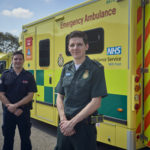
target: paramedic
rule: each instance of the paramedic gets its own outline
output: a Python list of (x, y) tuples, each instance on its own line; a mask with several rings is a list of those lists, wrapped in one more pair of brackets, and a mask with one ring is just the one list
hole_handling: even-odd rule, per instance
[(57, 107), (60, 119), (60, 122), (58, 127), (57, 136), (57, 143), (55, 149), (56, 150), (96, 150), (96, 129), (95, 124), (91, 124), (90, 120), (91, 116), (96, 114), (97, 110), (100, 106), (102, 97), (106, 96), (107, 94), (105, 79), (104, 72), (104, 67), (99, 63), (90, 59), (86, 54), (89, 46), (88, 44), (88, 40), (87, 36), (85, 32), (79, 31), (74, 31), (69, 34), (68, 39), (68, 47), (69, 51), (73, 58), (73, 61), (66, 63), (63, 68), (60, 80), (56, 88), (58, 94), (57, 97)]

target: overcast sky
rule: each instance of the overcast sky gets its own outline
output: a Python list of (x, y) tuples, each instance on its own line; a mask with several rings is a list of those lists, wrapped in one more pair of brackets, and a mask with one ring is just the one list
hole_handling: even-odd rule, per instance
[(26, 24), (41, 18), (45, 17), (54, 13), (65, 9), (75, 5), (83, 2), (87, 0), (0, 0), (0, 32), (8, 32), (13, 34), (19, 36), (22, 30), (22, 25)]

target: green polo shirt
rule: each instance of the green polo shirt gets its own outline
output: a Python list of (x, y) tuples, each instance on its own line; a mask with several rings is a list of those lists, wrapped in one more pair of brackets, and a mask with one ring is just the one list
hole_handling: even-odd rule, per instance
[(57, 93), (61, 93), (60, 94), (65, 96), (64, 101), (64, 110), (66, 115), (74, 117), (72, 116), (74, 116), (84, 108), (92, 99), (92, 98), (99, 97), (99, 96), (103, 97), (107, 95), (107, 91), (106, 86), (104, 72), (104, 67), (99, 63), (92, 60), (88, 57), (86, 57), (85, 61), (82, 63), (78, 70), (75, 69), (75, 65), (73, 61), (70, 62), (64, 65), (64, 68), (63, 68), (60, 80), (56, 88)]

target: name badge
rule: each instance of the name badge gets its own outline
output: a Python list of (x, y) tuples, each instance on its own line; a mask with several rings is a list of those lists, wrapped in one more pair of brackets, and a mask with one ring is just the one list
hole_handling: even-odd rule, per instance
[(69, 76), (71, 75), (71, 73), (67, 73), (64, 75)]
[(23, 84), (27, 84), (29, 82), (27, 80), (23, 80), (22, 82)]

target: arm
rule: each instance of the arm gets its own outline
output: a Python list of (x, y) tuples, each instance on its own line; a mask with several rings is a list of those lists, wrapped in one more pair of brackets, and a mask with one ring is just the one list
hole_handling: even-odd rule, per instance
[(72, 117), (71, 121), (74, 127), (78, 122), (79, 122), (86, 118), (92, 114), (100, 107), (101, 103), (101, 97), (95, 97), (97, 98), (92, 98), (91, 102), (83, 109), (73, 118)]
[(74, 126), (78, 123), (92, 114), (100, 107), (101, 103), (101, 97), (95, 97), (97, 98), (92, 98), (91, 102), (84, 107), (79, 113), (70, 120), (68, 121), (62, 121), (60, 125), (60, 127), (64, 135), (68, 135), (69, 132), (74, 129)]
[[(5, 93), (4, 92), (0, 92), (0, 99), (3, 104), (3, 105), (7, 107), (8, 104), (11, 104), (5, 95)], [(22, 109), (16, 109), (14, 112), (14, 113), (16, 116), (20, 116), (22, 113), (23, 112)]]
[(58, 93), (57, 98), (56, 104), (57, 106), (58, 114), (59, 112), (60, 121), (65, 120), (66, 120), (66, 117), (64, 111), (64, 106), (63, 102), (64, 96)]
[(69, 132), (65, 133), (64, 130), (61, 129), (61, 124), (63, 124), (63, 122), (67, 122), (68, 121), (65, 115), (64, 110), (64, 106), (63, 102), (64, 96), (60, 94), (58, 94), (57, 97), (57, 102), (56, 102), (59, 115), (60, 119), (60, 129), (62, 133), (66, 136), (70, 136), (74, 134), (75, 132), (75, 131), (72, 127), (71, 131), (70, 129)]
[(0, 92), (0, 99), (4, 106), (8, 105), (6, 104), (11, 104), (5, 95), (5, 92)]
[(27, 96), (26, 96), (22, 99), (16, 103), (14, 104), (6, 104), (7, 107), (10, 112), (15, 112), (17, 108), (26, 104), (30, 102), (30, 100), (31, 102), (34, 94), (33, 92), (29, 92)]

